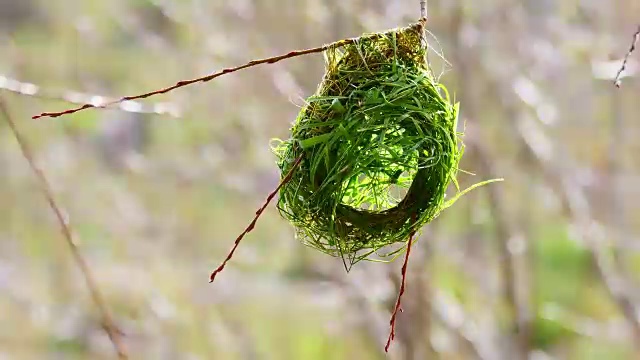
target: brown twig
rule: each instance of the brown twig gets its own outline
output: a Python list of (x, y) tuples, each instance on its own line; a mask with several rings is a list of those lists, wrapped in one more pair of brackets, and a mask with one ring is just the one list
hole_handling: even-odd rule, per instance
[[(0, 75), (0, 88), (20, 95), (55, 101), (59, 101), (78, 105), (91, 104), (98, 106), (115, 101), (112, 97), (95, 94), (91, 94), (74, 90), (64, 89), (59, 90), (46, 88), (30, 82), (21, 81), (4, 75)], [(176, 104), (165, 102), (161, 102), (150, 104), (146, 104), (133, 101), (119, 103), (119, 110), (126, 112), (151, 113), (163, 115), (165, 114), (175, 117), (181, 117), (181, 111)]]
[(632, 54), (636, 47), (636, 45), (640, 39), (640, 25), (638, 25), (638, 27), (635, 33), (634, 33), (632, 42), (630, 47), (626, 54), (620, 69), (618, 71), (616, 76), (614, 80), (614, 85), (619, 88), (621, 87), (621, 76), (624, 71), (626, 68), (630, 55)]
[(385, 347), (385, 351), (387, 353), (391, 343), (395, 336), (395, 327), (396, 319), (398, 312), (402, 312), (401, 305), (401, 298), (404, 293), (405, 289), (406, 274), (411, 247), (415, 233), (413, 230), (409, 237), (407, 248), (405, 255), (404, 261), (401, 272), (402, 276), (401, 284), (399, 292), (392, 315), (390, 322), (390, 332)]
[(294, 172), (302, 161), (303, 155), (300, 155), (295, 161), (291, 169), (285, 177), (281, 181), (274, 191), (269, 194), (264, 204), (257, 210), (254, 218), (242, 233), (237, 237), (231, 250), (228, 254), (226, 258), (218, 268), (211, 273), (210, 277), (210, 284), (214, 281), (217, 274), (223, 271), (224, 268), (231, 259), (237, 248), (244, 237), (246, 235), (253, 230), (259, 218), (271, 201), (285, 184), (291, 180)]
[(55, 118), (63, 115), (72, 114), (90, 108), (102, 108), (127, 101), (147, 98), (151, 96), (167, 93), (176, 89), (200, 82), (207, 82), (223, 75), (228, 74), (251, 67), (263, 64), (272, 64), (287, 59), (309, 54), (321, 52), (334, 47), (338, 47), (354, 43), (356, 38), (342, 40), (321, 46), (302, 50), (297, 50), (284, 54), (263, 59), (253, 60), (243, 65), (230, 68), (226, 68), (217, 72), (201, 77), (189, 80), (182, 80), (171, 86), (138, 95), (128, 96), (99, 105), (89, 104), (84, 104), (76, 108), (66, 110), (58, 112), (45, 112), (31, 117), (34, 119), (45, 117)]
[(105, 302), (91, 273), (89, 266), (82, 256), (74, 241), (70, 228), (54, 198), (52, 190), (42, 170), (36, 165), (32, 150), (20, 133), (9, 111), (6, 103), (0, 95), (0, 111), (4, 117), (15, 137), (26, 160), (38, 179), (42, 191), (48, 203), (55, 215), (60, 226), (63, 235), (75, 261), (83, 274), (86, 284), (90, 292), (91, 296), (101, 315), (104, 328), (111, 341), (119, 359), (128, 359), (120, 338), (120, 333), (115, 324), (108, 310)]
[(421, 19), (426, 19), (427, 17), (427, 0), (420, 0), (420, 9)]
[[(54, 118), (92, 108), (103, 108), (128, 101), (147, 98), (156, 95), (168, 93), (176, 89), (184, 87), (200, 82), (207, 82), (224, 75), (255, 66), (263, 64), (272, 64), (283, 60), (310, 54), (322, 52), (332, 48), (340, 47), (354, 43), (363, 37), (344, 39), (320, 46), (308, 49), (291, 51), (287, 53), (272, 57), (254, 60), (239, 66), (224, 69), (208, 75), (189, 80), (182, 80), (171, 86), (164, 88), (137, 95), (127, 96), (114, 100), (100, 104), (84, 104), (78, 107), (58, 112), (45, 112), (38, 115), (32, 116), (32, 119), (37, 119), (45, 117), (49, 117)], [(417, 23), (410, 25), (423, 27), (426, 20), (423, 18)], [(381, 35), (377, 33), (373, 33), (365, 36), (369, 38), (375, 38)]]

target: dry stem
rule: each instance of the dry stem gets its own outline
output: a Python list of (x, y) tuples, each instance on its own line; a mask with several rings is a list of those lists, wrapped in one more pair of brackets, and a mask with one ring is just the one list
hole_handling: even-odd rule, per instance
[(223, 271), (223, 270), (226, 265), (231, 259), (237, 248), (244, 237), (246, 235), (253, 230), (259, 218), (271, 201), (279, 191), (283, 185), (290, 181), (293, 174), (299, 165), (303, 157), (302, 155), (297, 158), (288, 174), (281, 181), (274, 191), (269, 194), (264, 204), (257, 210), (254, 218), (251, 222), (241, 234), (237, 237), (231, 250), (228, 254), (226, 258), (218, 268), (211, 273), (210, 278), (210, 284), (214, 281), (217, 274)]
[(625, 69), (629, 58), (635, 49), (636, 45), (640, 39), (640, 25), (638, 25), (638, 27), (635, 33), (634, 33), (632, 42), (629, 49), (626, 54), (624, 58), (623, 62), (614, 80), (614, 85), (619, 88), (620, 88), (621, 84), (621, 78), (620, 78)]
[(42, 170), (36, 165), (32, 150), (20, 133), (9, 111), (6, 103), (0, 95), (0, 111), (4, 117), (15, 137), (26, 160), (38, 179), (42, 191), (49, 205), (54, 213), (61, 228), (62, 234), (68, 246), (77, 265), (80, 269), (83, 275), (91, 296), (101, 315), (104, 328), (111, 341), (119, 359), (128, 359), (120, 338), (120, 333), (115, 324), (107, 308), (106, 303), (91, 273), (89, 266), (82, 256), (73, 239), (72, 232), (53, 196), (53, 192)]
[(45, 117), (57, 117), (78, 112), (90, 108), (102, 108), (128, 101), (147, 98), (151, 96), (167, 93), (176, 89), (190, 85), (199, 82), (207, 82), (223, 75), (228, 74), (251, 67), (263, 64), (272, 64), (287, 59), (309, 54), (321, 52), (333, 47), (337, 47), (347, 45), (355, 42), (357, 38), (351, 38), (338, 41), (318, 47), (301, 50), (295, 50), (288, 53), (263, 59), (253, 60), (243, 65), (224, 69), (209, 75), (189, 80), (182, 80), (171, 86), (164, 88), (148, 92), (143, 94), (123, 97), (117, 100), (114, 100), (101, 105), (88, 104), (84, 104), (78, 107), (58, 112), (45, 112), (31, 117), (34, 119)]
[(385, 352), (388, 352), (391, 342), (395, 336), (395, 327), (396, 319), (398, 312), (402, 312), (401, 305), (401, 300), (403, 293), (404, 295), (405, 287), (406, 274), (411, 247), (414, 237), (415, 231), (410, 234), (406, 251), (404, 261), (401, 272), (402, 276), (401, 284), (399, 292), (392, 315), (390, 322), (390, 331), (385, 348)]
[[(21, 95), (47, 100), (64, 102), (77, 105), (83, 105), (89, 103), (96, 105), (117, 101), (111, 97), (95, 94), (86, 93), (69, 89), (54, 89), (48, 88), (29, 82), (22, 81), (0, 74), (0, 88)], [(126, 112), (149, 113), (162, 115), (166, 114), (175, 117), (181, 117), (181, 110), (176, 104), (165, 102), (161, 102), (150, 104), (145, 104), (132, 101), (120, 103), (119, 110)]]

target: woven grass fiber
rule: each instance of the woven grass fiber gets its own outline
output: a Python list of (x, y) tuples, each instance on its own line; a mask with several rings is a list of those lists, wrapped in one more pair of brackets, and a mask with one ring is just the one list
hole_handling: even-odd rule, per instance
[(379, 260), (398, 254), (404, 247), (388, 250), (387, 254), (379, 251), (388, 245), (406, 242), (411, 234), (435, 218), (465, 192), (458, 192), (451, 200), (445, 200), (445, 193), (450, 183), (454, 182), (457, 188), (456, 175), (464, 147), (459, 138), (462, 134), (456, 132), (458, 105), (451, 102), (446, 89), (434, 79), (426, 59), (426, 50), (423, 44), (423, 23), (384, 32), (364, 35), (351, 44), (340, 44), (325, 51), (326, 73), (315, 94), (307, 99), (291, 130), (291, 138), (274, 146), (283, 178), (289, 172), (298, 158), (303, 159), (289, 181), (280, 190), (278, 205), (281, 215), (295, 225), (297, 238), (304, 243), (332, 256), (341, 256), (349, 266), (363, 259), (373, 260), (372, 253)]

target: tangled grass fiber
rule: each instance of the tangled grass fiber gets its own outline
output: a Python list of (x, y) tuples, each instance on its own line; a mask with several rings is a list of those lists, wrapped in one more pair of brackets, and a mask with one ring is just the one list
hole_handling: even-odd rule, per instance
[(374, 254), (383, 258), (398, 254), (402, 248), (382, 254), (378, 251), (388, 245), (407, 241), (410, 235), (435, 218), (469, 188), (445, 202), (445, 193), (451, 181), (457, 186), (456, 176), (464, 148), (457, 130), (458, 105), (451, 102), (446, 88), (435, 80), (426, 61), (426, 50), (423, 44), (423, 23), (411, 26), (363, 36), (353, 43), (330, 48), (325, 52), (326, 73), (315, 94), (307, 99), (292, 128), (290, 140), (280, 142), (274, 149), (282, 175), (290, 173), (296, 160), (301, 157), (302, 161), (287, 183), (282, 186), (278, 203), (279, 212), (295, 226), (298, 238), (304, 243), (333, 256), (341, 256), (349, 266)]

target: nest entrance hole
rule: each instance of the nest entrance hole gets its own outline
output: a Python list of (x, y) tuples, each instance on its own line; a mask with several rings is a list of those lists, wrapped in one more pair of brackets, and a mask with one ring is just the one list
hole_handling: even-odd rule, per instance
[[(343, 181), (341, 188), (342, 194), (340, 204), (359, 210), (364, 210), (372, 212), (381, 212), (396, 207), (405, 197), (418, 170), (419, 150), (408, 150), (400, 143), (396, 143), (404, 133), (404, 129), (393, 126), (391, 128), (378, 134), (373, 134), (365, 146), (356, 146), (359, 154), (355, 169), (349, 173)], [(362, 139), (358, 142), (367, 142), (367, 139)]]

